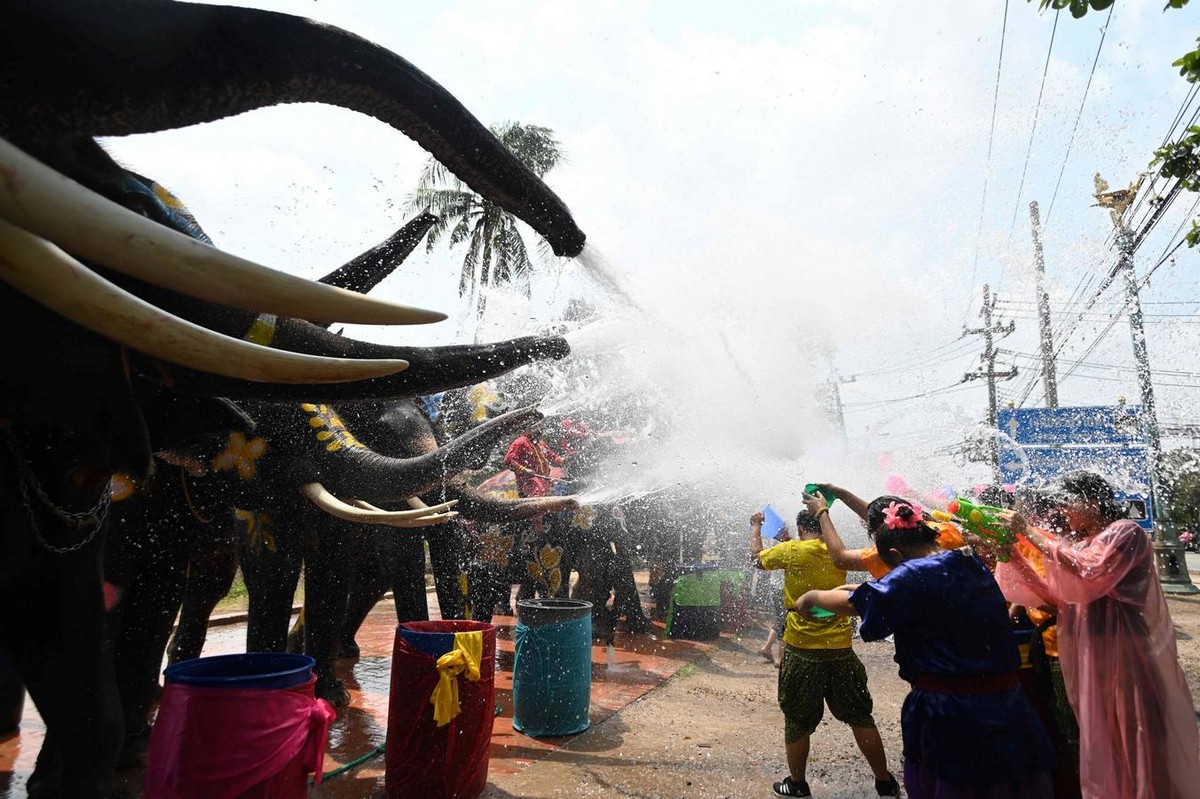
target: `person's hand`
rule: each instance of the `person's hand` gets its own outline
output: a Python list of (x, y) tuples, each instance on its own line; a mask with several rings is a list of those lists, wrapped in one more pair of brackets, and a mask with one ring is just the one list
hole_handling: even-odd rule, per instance
[(765, 516), (761, 511), (756, 511), (750, 515), (750, 523), (753, 528), (761, 528), (764, 522)]
[(796, 600), (794, 607), (794, 611), (802, 615), (807, 615), (813, 606), (813, 602), (815, 598), (815, 591), (808, 591)]
[(1028, 528), (1027, 520), (1020, 514), (1015, 511), (1009, 510), (1001, 510), (997, 512), (997, 516), (1006, 523), (1013, 534), (1023, 536), (1027, 534)]
[(804, 493), (802, 498), (807, 509), (812, 515), (816, 516), (823, 510), (828, 510), (828, 506), (824, 497), (819, 494), (812, 494)]

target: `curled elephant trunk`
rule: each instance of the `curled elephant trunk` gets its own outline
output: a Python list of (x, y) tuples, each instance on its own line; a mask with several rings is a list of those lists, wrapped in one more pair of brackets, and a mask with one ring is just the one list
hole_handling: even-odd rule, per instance
[[(7, 1), (0, 46), (5, 52), (5, 74), (0, 74), (0, 129), (28, 145), (42, 137), (123, 135), (163, 130), (211, 121), (270, 105), (313, 102), (339, 106), (373, 116), (412, 138), (477, 193), (525, 221), (550, 243), (556, 254), (570, 258), (580, 253), (586, 240), (563, 202), (446, 90), (402, 57), (342, 30), (297, 17), (259, 10), (146, 0), (112, 0), (103, 4), (80, 4), (71, 0), (39, 0), (38, 4)], [(61, 57), (71, 52), (70, 67)]]
[[(306, 497), (327, 512), (348, 519), (346, 506), (356, 506), (359, 513), (352, 521), (371, 521), (366, 514), (380, 510), (374, 505), (401, 503), (441, 484), (475, 462), (481, 451), (490, 451), (502, 437), (508, 437), (542, 417), (532, 408), (514, 410), (490, 420), (444, 446), (415, 457), (399, 458), (381, 455), (358, 441), (333, 408), (322, 404), (304, 403), (298, 407), (304, 416), (283, 427), (298, 435), (314, 436), (330, 453), (328, 457), (306, 461), (297, 474)], [(417, 506), (396, 519), (422, 519), (443, 506), (439, 505), (430, 510)], [(345, 497), (340, 506), (329, 498)]]

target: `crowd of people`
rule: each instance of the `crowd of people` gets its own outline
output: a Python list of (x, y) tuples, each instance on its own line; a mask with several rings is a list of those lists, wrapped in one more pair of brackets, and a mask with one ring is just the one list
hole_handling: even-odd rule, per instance
[[(751, 514), (750, 550), (760, 569), (782, 572), (783, 641), (778, 680), (788, 774), (772, 787), (777, 797), (811, 797), (806, 777), (811, 740), (825, 709), (848, 726), (873, 773), (878, 796), (900, 796), (900, 783), (890, 770), (875, 719), (865, 669), (852, 648), (850, 617), (857, 617), (862, 640), (894, 639), (899, 676), (911, 686), (901, 711), (902, 785), (912, 799), (1015, 799), (1060, 798), (1200, 799), (1200, 739), (1191, 696), (1178, 660), (1173, 626), (1156, 570), (1152, 538), (1116, 506), (1113, 489), (1099, 475), (1076, 472), (1052, 490), (1023, 493), (998, 514), (1007, 535), (981, 536), (942, 513), (895, 495), (868, 502), (839, 486), (821, 484), (819, 494), (804, 494), (805, 509), (796, 516), (796, 538), (776, 534), (773, 545), (764, 545), (762, 512)], [(849, 550), (831, 518), (826, 497), (840, 500), (864, 522), (873, 546)], [(847, 570), (869, 572), (870, 581), (847, 585)]]

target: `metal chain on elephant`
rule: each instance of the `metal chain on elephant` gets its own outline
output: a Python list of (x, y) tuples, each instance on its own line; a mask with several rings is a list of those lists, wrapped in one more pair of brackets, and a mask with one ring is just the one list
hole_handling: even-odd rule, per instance
[[(75, 512), (59, 507), (46, 493), (9, 433), (5, 432), (2, 436), (17, 471), (17, 481), (24, 509), (38, 543), (53, 554), (68, 554), (79, 550), (92, 542), (107, 518), (111, 503), (111, 479), (105, 486), (96, 504), (86, 511)], [(43, 536), (30, 495), (30, 486), (43, 505), (69, 529), (80, 530), (90, 526), (92, 531), (84, 538), (73, 545), (62, 547), (53, 545)]]

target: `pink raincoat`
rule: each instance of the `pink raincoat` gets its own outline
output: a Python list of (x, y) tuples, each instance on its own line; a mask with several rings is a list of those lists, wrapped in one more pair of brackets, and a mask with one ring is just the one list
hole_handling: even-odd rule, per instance
[(1025, 606), (1054, 605), (1059, 609), (1059, 652), (1067, 692), (1079, 722), (1081, 755), (1080, 772), (1083, 797), (1133, 799), (1200, 799), (1200, 738), (1192, 699), (1178, 660), (1173, 626), (1157, 574), (1151, 537), (1133, 522), (1121, 519), (1079, 546), (1052, 540), (1044, 559), (1045, 578), (1040, 578), (1017, 548), (1011, 562), (999, 564), (995, 574), (1008, 600)]

